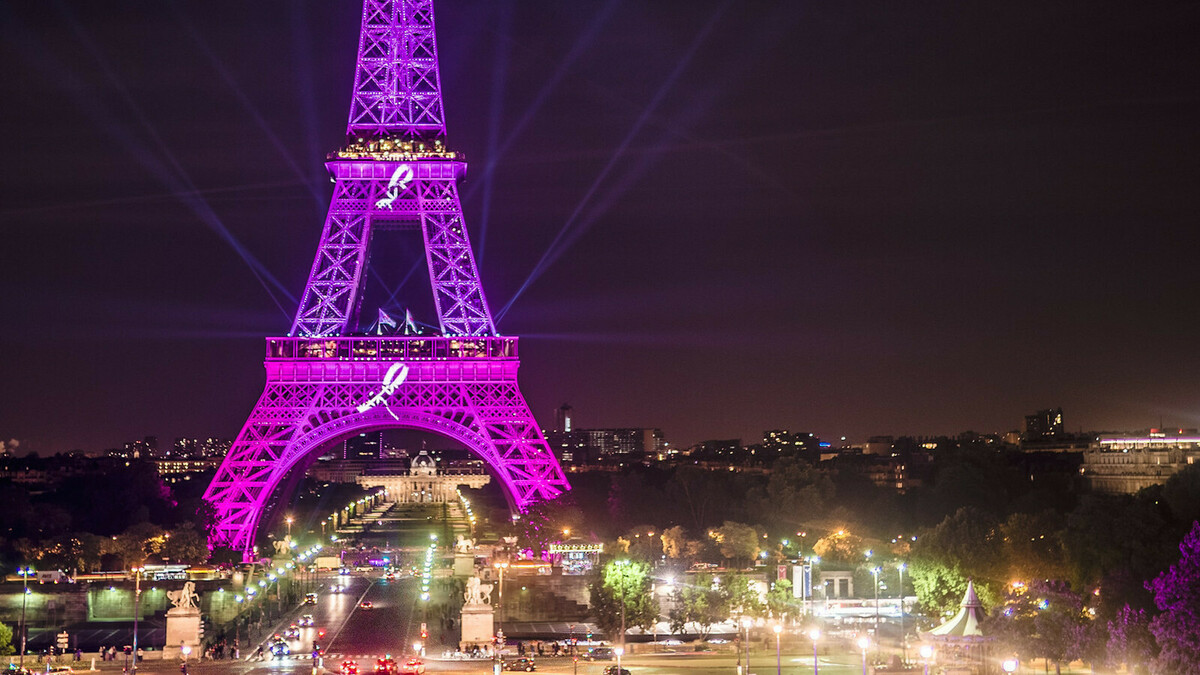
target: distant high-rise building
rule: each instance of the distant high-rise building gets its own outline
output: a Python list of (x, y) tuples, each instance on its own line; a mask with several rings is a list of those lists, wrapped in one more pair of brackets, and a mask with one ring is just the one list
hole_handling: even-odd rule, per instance
[(1025, 440), (1032, 440), (1053, 439), (1064, 435), (1065, 431), (1062, 408), (1040, 410), (1033, 414), (1025, 416)]
[(573, 409), (569, 404), (565, 403), (555, 411), (555, 422), (554, 431), (567, 432), (571, 432), (573, 428), (572, 420), (573, 418)]
[(792, 432), (782, 429), (763, 431), (762, 450), (765, 459), (773, 456), (796, 456), (805, 458), (813, 462), (819, 461), (820, 449), (820, 439), (815, 434), (807, 432)]

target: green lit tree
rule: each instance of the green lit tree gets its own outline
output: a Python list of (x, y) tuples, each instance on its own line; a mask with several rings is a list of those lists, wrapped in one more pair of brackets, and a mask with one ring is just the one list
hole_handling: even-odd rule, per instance
[(0, 656), (5, 656), (14, 654), (15, 650), (12, 643), (13, 635), (13, 629), (0, 622)]
[(791, 582), (785, 578), (775, 581), (766, 595), (766, 607), (772, 617), (778, 619), (788, 616), (795, 616), (799, 614), (798, 600), (793, 597), (793, 587)]
[(643, 562), (628, 560), (617, 560), (608, 563), (602, 571), (600, 578), (593, 582), (590, 588), (592, 608), (599, 626), (608, 636), (620, 636), (620, 641), (624, 643), (624, 630), (635, 626), (649, 630), (658, 619), (659, 611), (657, 600), (653, 597), (649, 566)]
[(729, 618), (729, 607), (728, 596), (724, 589), (716, 584), (711, 574), (699, 574), (689, 583), (682, 583), (673, 594), (676, 607), (669, 615), (671, 631), (676, 634), (684, 632), (687, 623), (692, 623), (697, 627), (699, 639), (707, 639), (713, 625)]

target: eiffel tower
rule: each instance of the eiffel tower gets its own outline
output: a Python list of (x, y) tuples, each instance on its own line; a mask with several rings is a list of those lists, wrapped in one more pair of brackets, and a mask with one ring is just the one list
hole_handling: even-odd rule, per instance
[[(458, 441), (482, 458), (503, 487), (512, 510), (519, 512), (535, 501), (554, 498), (570, 488), (559, 464), (546, 443), (518, 386), (518, 338), (497, 335), (465, 228), (457, 185), (467, 163), (446, 145), (432, 0), (364, 0), (346, 145), (329, 156), (326, 166), (336, 183), (313, 266), (289, 335), (266, 339), (266, 387), (204, 495), (218, 514), (213, 545), (225, 545), (251, 557), (260, 518), (280, 481), (325, 446), (363, 432), (399, 427), (434, 432)], [(371, 233), (387, 227), (420, 231), (440, 330), (430, 335), (356, 335)]]

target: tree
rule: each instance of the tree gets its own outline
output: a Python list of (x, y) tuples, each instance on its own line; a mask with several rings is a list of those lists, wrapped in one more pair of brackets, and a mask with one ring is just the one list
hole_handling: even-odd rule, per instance
[(635, 525), (623, 538), (629, 542), (628, 553), (631, 557), (651, 562), (659, 559), (662, 553), (662, 540), (656, 534), (656, 528), (651, 525)]
[(1145, 586), (1153, 593), (1156, 607), (1163, 612), (1150, 621), (1149, 630), (1154, 635), (1161, 650), (1155, 662), (1155, 673), (1200, 673), (1200, 522), (1196, 522), (1179, 547), (1181, 559)]
[(676, 606), (669, 615), (671, 631), (676, 634), (684, 632), (687, 623), (693, 623), (699, 630), (699, 639), (707, 639), (712, 626), (729, 618), (729, 607), (728, 598), (723, 588), (717, 585), (712, 575), (706, 574), (698, 574), (691, 584), (681, 583), (673, 595)]
[(1044, 511), (1037, 514), (1013, 513), (1000, 527), (1008, 570), (1008, 578), (1023, 581), (1035, 579), (1066, 579), (1065, 552), (1061, 534), (1064, 524), (1062, 516), (1052, 511)]
[(820, 539), (814, 544), (814, 553), (826, 562), (856, 565), (861, 562), (865, 547), (862, 538), (842, 528)]
[(12, 643), (13, 633), (13, 629), (0, 622), (0, 656), (12, 655), (16, 651)]
[(969, 579), (973, 579), (977, 592), (985, 606), (995, 606), (1002, 597), (1005, 584), (1001, 542), (995, 521), (985, 514), (970, 508), (961, 508), (933, 529), (919, 536), (913, 550), (910, 568), (913, 587), (925, 611), (935, 615), (949, 612), (958, 606)]
[(756, 521), (780, 528), (791, 529), (806, 517), (811, 517), (823, 511), (826, 503), (834, 495), (835, 486), (826, 474), (809, 463), (795, 457), (783, 457), (774, 462), (765, 487), (752, 489), (746, 499), (753, 504)]
[(607, 564), (603, 570), (600, 578), (593, 582), (590, 587), (591, 603), (598, 625), (608, 636), (620, 636), (622, 644), (624, 640), (622, 629), (636, 626), (649, 630), (658, 619), (659, 606), (652, 592), (649, 566), (643, 562), (627, 560), (616, 560)]
[(766, 595), (766, 606), (772, 618), (781, 619), (786, 616), (797, 616), (798, 612), (797, 600), (793, 595), (792, 584), (788, 579), (782, 579), (775, 581)]
[(749, 576), (744, 574), (730, 573), (724, 577), (722, 585), (728, 598), (729, 610), (732, 615), (760, 617), (765, 609), (758, 592), (751, 582)]
[(667, 558), (675, 560), (682, 558), (686, 550), (687, 537), (684, 528), (680, 526), (676, 526), (665, 529), (660, 535), (663, 553)]
[(164, 556), (175, 562), (197, 564), (205, 562), (210, 555), (205, 537), (189, 524), (172, 530), (162, 551)]
[(1061, 672), (1061, 663), (1082, 656), (1083, 638), (1088, 620), (1084, 618), (1082, 598), (1063, 582), (1036, 581), (1030, 584), (1023, 584), (1012, 587), (1003, 606), (996, 608), (988, 623), (992, 632), (1015, 648), (1024, 658), (1041, 657), (1055, 663), (1056, 674)]
[(1114, 668), (1124, 663), (1128, 673), (1145, 673), (1159, 652), (1154, 636), (1149, 629), (1150, 620), (1145, 610), (1132, 608), (1127, 605), (1120, 610), (1115, 618), (1107, 623), (1109, 637), (1106, 648), (1108, 665)]
[(750, 565), (759, 552), (759, 536), (754, 527), (740, 523), (725, 521), (721, 527), (713, 530), (710, 534), (718, 544), (721, 555), (739, 565)]

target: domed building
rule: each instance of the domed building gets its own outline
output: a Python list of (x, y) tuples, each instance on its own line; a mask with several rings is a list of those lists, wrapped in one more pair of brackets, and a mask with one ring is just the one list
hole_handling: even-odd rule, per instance
[(490, 476), (484, 472), (465, 469), (456, 469), (444, 470), (438, 468), (436, 460), (423, 449), (418, 455), (411, 460), (407, 474), (365, 474), (357, 477), (357, 483), (365, 488), (382, 487), (388, 491), (389, 498), (400, 503), (443, 503), (456, 501), (458, 497), (457, 490), (460, 485), (476, 489), (490, 483)]

